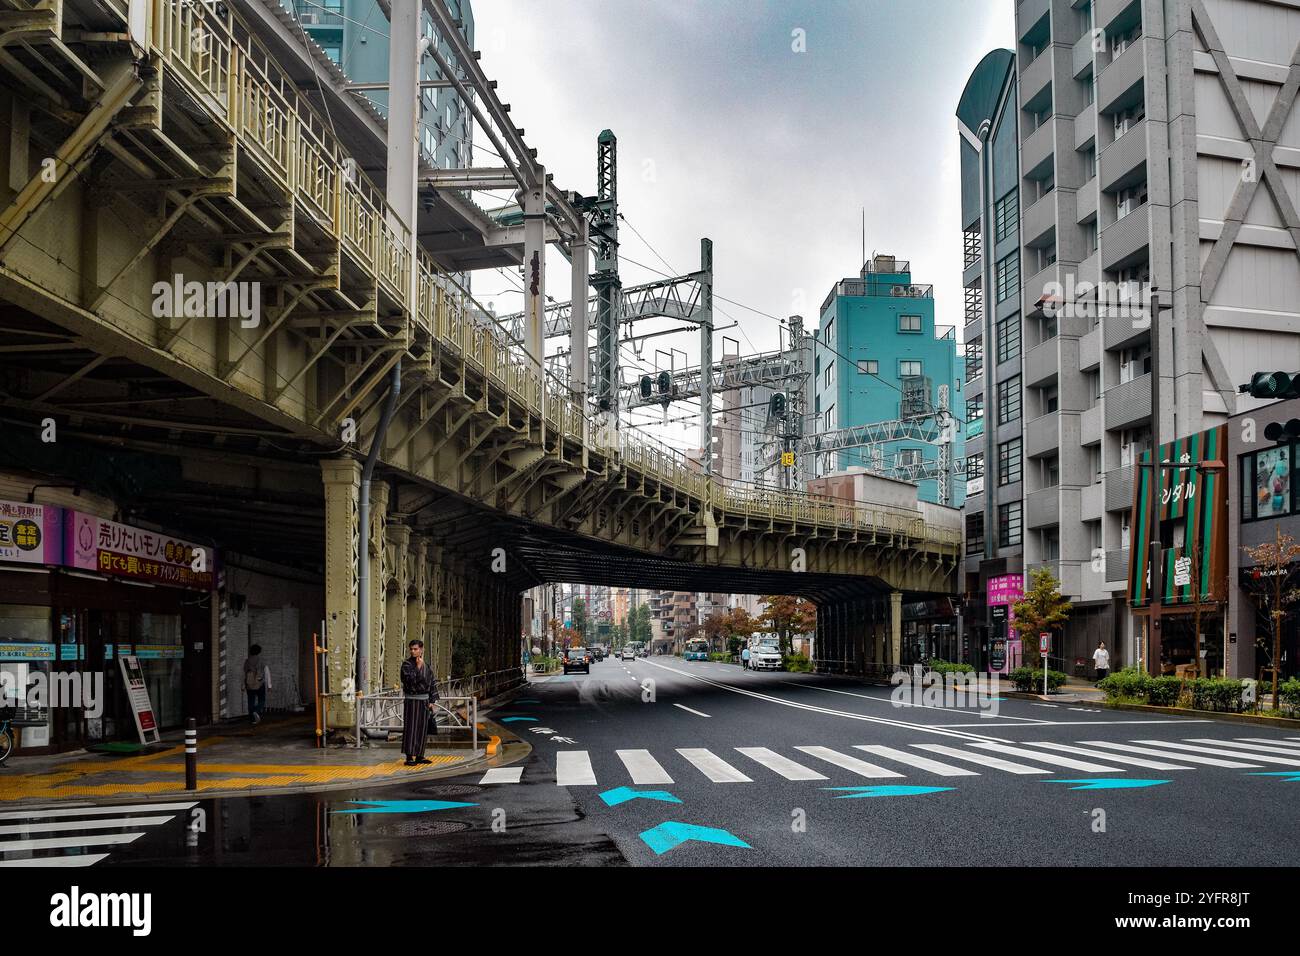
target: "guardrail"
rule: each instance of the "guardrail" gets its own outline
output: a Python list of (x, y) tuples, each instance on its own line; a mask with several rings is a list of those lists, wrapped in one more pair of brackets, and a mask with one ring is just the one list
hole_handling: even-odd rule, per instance
[[(360, 749), (366, 739), (386, 739), (390, 734), (403, 732), (404, 727), (404, 703), (406, 696), (401, 690), (388, 690), (356, 697), (355, 748)], [(473, 752), (478, 752), (478, 700), (475, 696), (457, 695), (440, 695), (434, 703), (433, 720), (450, 730), (469, 729)]]
[[(381, 191), (329, 131), (330, 127), (285, 76), (250, 29), (228, 5), (153, 0), (152, 47), (203, 108), (234, 133), (241, 146), (311, 215), (394, 301), (401, 304), (410, 323), (503, 388), (514, 399), (540, 416), (559, 435), (585, 443), (598, 427), (571, 398), (561, 382), (550, 383), (504, 330), (471, 321), (465, 298), (449, 291), (435, 262), (421, 249), (412, 263), (409, 233), (391, 213)], [(882, 531), (948, 547), (961, 547), (957, 533), (928, 527), (916, 517), (901, 525), (882, 508), (830, 505), (796, 492), (728, 487), (702, 473), (682, 452), (625, 435), (601, 451), (697, 500), (702, 511), (719, 506), (740, 515), (858, 530)], [(907, 294), (928, 295), (929, 286), (902, 286)], [(408, 281), (412, 267), (417, 271), (413, 302)]]

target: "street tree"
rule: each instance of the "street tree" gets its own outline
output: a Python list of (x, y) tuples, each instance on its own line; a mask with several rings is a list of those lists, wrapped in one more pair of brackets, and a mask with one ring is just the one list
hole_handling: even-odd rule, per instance
[(1011, 626), (1022, 641), (1023, 662), (1028, 666), (1037, 667), (1042, 663), (1038, 648), (1038, 638), (1041, 633), (1059, 632), (1068, 618), (1072, 607), (1071, 602), (1060, 593), (1060, 583), (1046, 566), (1030, 571), (1030, 585), (1020, 600), (1012, 605), (1013, 620)]
[(585, 638), (588, 628), (588, 614), (586, 601), (582, 598), (576, 597), (572, 601), (571, 626), (574, 631)]
[(1242, 550), (1251, 558), (1256, 566), (1247, 572), (1248, 588), (1258, 609), (1269, 618), (1271, 635), (1272, 705), (1275, 712), (1279, 705), (1279, 678), (1281, 655), (1281, 635), (1285, 619), (1292, 613), (1295, 603), (1300, 597), (1297, 579), (1300, 573), (1296, 560), (1300, 555), (1300, 546), (1290, 534), (1285, 534), (1275, 527), (1275, 540), (1252, 547), (1243, 546)]
[(790, 654), (793, 637), (810, 633), (816, 627), (816, 606), (806, 599), (785, 595), (767, 595), (759, 600), (765, 607), (758, 620), (763, 629), (778, 636), (782, 654)]

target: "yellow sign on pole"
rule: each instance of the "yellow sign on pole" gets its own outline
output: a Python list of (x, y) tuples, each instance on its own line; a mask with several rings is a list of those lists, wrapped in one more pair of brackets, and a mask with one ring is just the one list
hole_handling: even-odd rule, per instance
[(781, 465), (784, 467), (793, 467), (795, 459), (794, 453), (790, 451), (784, 451), (781, 455)]

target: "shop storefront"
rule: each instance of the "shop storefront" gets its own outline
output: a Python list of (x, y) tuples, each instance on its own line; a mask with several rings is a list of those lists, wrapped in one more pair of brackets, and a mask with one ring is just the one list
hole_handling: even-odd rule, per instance
[(123, 686), (120, 662), (127, 655), (139, 660), (161, 729), (179, 728), (190, 715), (205, 724), (211, 717), (211, 611), (214, 551), (171, 535), (125, 525), (72, 509), (0, 501), (0, 541), (18, 536), (23, 546), (0, 546), (0, 668), (6, 696), (18, 711), (19, 752), (39, 753), (136, 738), (136, 728)]
[(985, 669), (988, 673), (1008, 674), (1020, 666), (1022, 657), (1021, 640), (1011, 626), (1014, 619), (1013, 605), (1023, 599), (1024, 576), (1021, 572), (990, 577), (987, 582), (986, 603), (989, 609), (991, 622), (988, 634), (988, 648)]
[(961, 658), (958, 636), (956, 611), (951, 600), (946, 597), (906, 603), (902, 606), (902, 664), (923, 663), (935, 659), (956, 662)]

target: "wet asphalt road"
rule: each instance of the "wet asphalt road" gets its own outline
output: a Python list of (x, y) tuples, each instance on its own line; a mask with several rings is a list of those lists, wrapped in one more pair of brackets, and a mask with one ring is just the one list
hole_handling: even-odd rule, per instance
[[(1300, 734), (1265, 727), (1004, 699), (991, 719), (972, 706), (897, 706), (886, 689), (816, 675), (747, 674), (735, 666), (654, 658), (596, 663), (591, 672), (540, 680), (491, 715), (534, 745), (527, 759), (486, 778), (484, 770), (441, 781), (324, 793), (205, 800), (164, 813), (135, 809), (122, 817), (155, 817), (135, 841), (93, 849), (100, 866), (728, 865), (1290, 865), (1300, 826)], [(363, 812), (361, 801), (386, 801), (399, 812)]]

